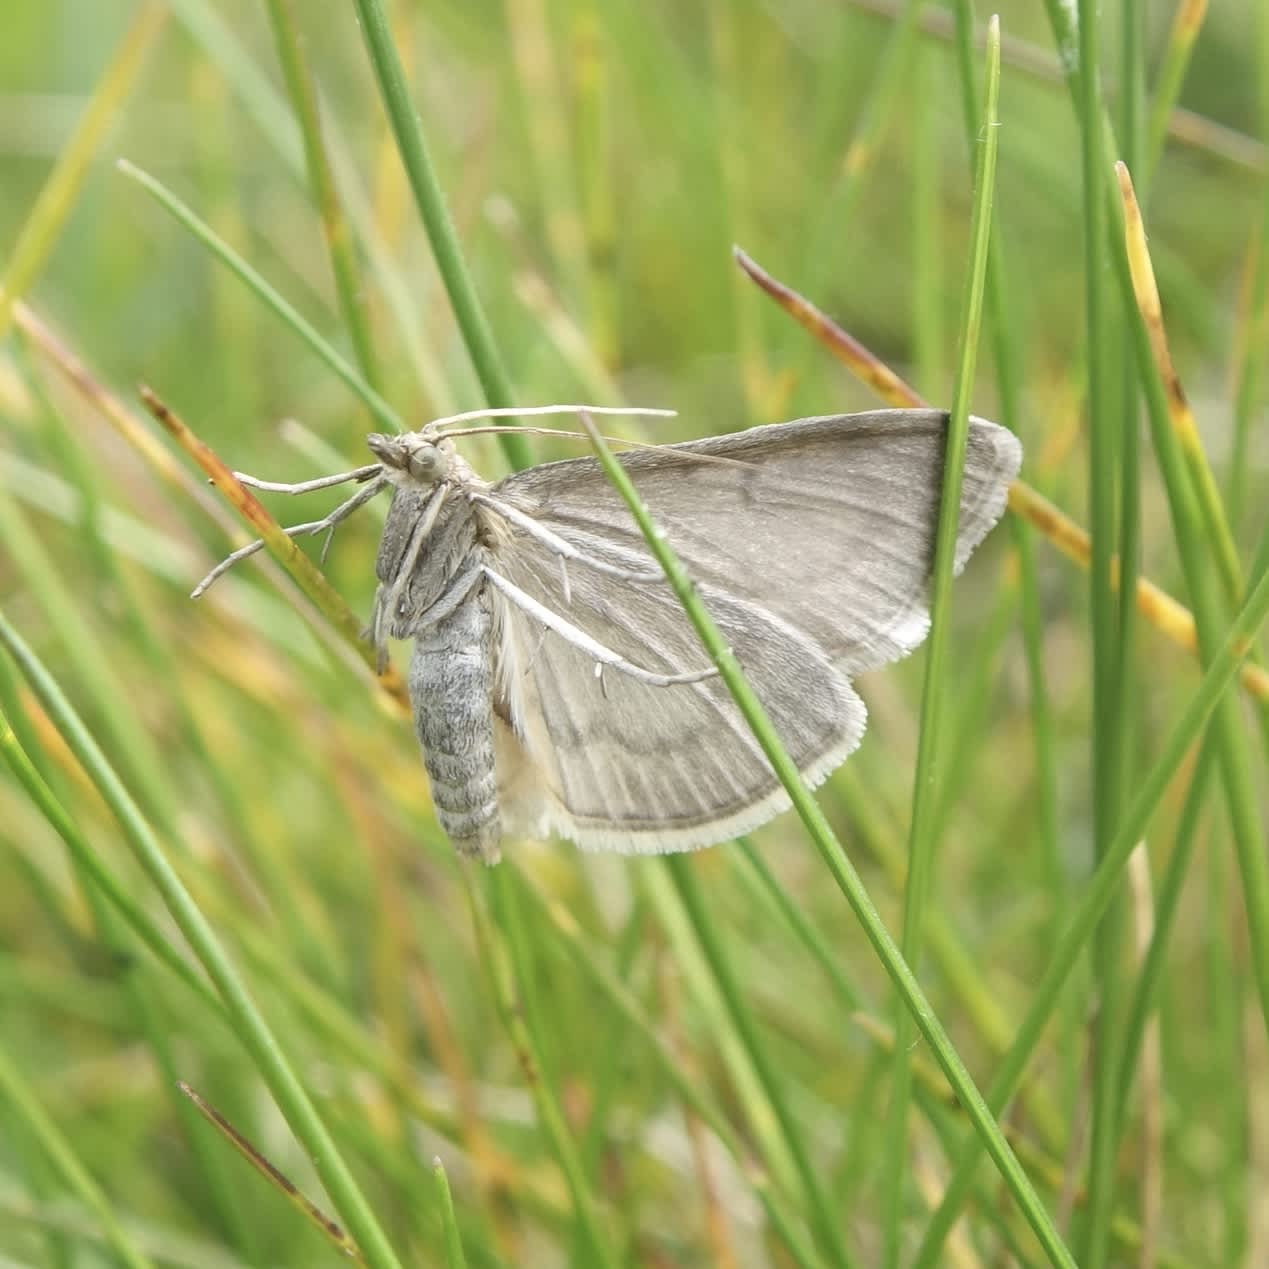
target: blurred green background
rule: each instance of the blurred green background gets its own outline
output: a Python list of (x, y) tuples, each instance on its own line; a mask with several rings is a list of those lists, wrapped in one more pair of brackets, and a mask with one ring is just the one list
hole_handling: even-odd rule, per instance
[[(0, 611), (57, 680), (226, 949), (404, 1265), (459, 1264), (431, 1164), (445, 1164), (467, 1262), (476, 1265), (870, 1265), (911, 1263), (969, 1129), (922, 1044), (906, 1134), (889, 1112), (896, 1003), (885, 974), (792, 815), (745, 843), (674, 861), (583, 856), (564, 842), (512, 847), (500, 881), (465, 873), (435, 824), (411, 728), (276, 565), (245, 564), (196, 604), (188, 590), (244, 534), (137, 401), (146, 382), (232, 467), (285, 480), (363, 464), (371, 412), (259, 298), (114, 164), (122, 157), (156, 177), (278, 289), (412, 424), (485, 403), (391, 137), (354, 4), (205, 0), (147, 4), (10, 0), (0, 14), (0, 283), (21, 306), (0, 310)], [(409, 89), (516, 404), (587, 400), (674, 407), (676, 420), (608, 429), (669, 440), (810, 414), (872, 408), (878, 401), (735, 270), (733, 242), (821, 307), (936, 404), (951, 402), (974, 191), (952, 8), (800, 0), (474, 0), (460, 5), (386, 4)], [(120, 917), (56, 832), (59, 810), (183, 964), (195, 962), (58, 721), (7, 659), (0, 670), (7, 753), (23, 749), (50, 792), (0, 776), (0, 1257), (6, 1265), (318, 1265), (341, 1254), (179, 1096), (187, 1081), (322, 1208), (347, 1223), (288, 1127), (251, 1046)], [(1265, 846), (1264, 702), (1239, 696), (1242, 797), (1186, 760), (1150, 823), (1149, 851), (1050, 1017), (1006, 1130), (1057, 1223), (1087, 1264), (1256, 1265), (1269, 1259), (1266, 1038), (1244, 901), (1248, 863)], [(1000, 526), (954, 589), (936, 856), (919, 977), (980, 1088), (989, 1084), (1093, 865), (1101, 824), (1116, 824), (1200, 678), (1194, 658), (1145, 622), (1128, 629), (1110, 714), (1093, 701), (1089, 577), (1041, 538)], [(1265, 526), (1269, 449), (1263, 399), (1269, 9), (1231, 0), (1211, 7), (1190, 51), (1173, 33), (1174, 5), (1104, 4), (1101, 51), (1108, 105), (1142, 198), (1169, 338), (1247, 570)], [(1081, 129), (1050, 22), (1073, 10), (1030, 2), (1004, 5), (995, 250), (1008, 327), (983, 331), (972, 408), (1022, 434), (1027, 480), (1083, 525), (1090, 519)], [(924, 662), (922, 653), (859, 684), (872, 717), (866, 741), (819, 797), (891, 930), (899, 934)], [(1045, 1263), (997, 1175), (985, 1164), (938, 1264)], [(361, 331), (341, 300), (280, 50), (315, 92)], [(1116, 482), (1141, 399), (1125, 312), (1109, 296), (1101, 357)], [(1154, 582), (1189, 598), (1162, 480), (1142, 444), (1140, 561)], [(340, 528), (324, 571), (358, 616), (369, 614), (380, 507)], [(1172, 884), (1175, 898), (1145, 1032), (1130, 1029), (1155, 902)], [(1173, 55), (1185, 78), (1156, 148), (1149, 127)], [(334, 498), (265, 499), (284, 524), (322, 514)], [(505, 469), (501, 449), (482, 437), (464, 451), (487, 477)], [(1116, 1101), (1102, 1099), (1129, 1034), (1137, 1036)], [(95, 110), (104, 129), (76, 163), (75, 130)], [(534, 460), (577, 453), (577, 443), (533, 437)], [(1123, 773), (1117, 796), (1092, 778), (1107, 752)], [(1144, 84), (1136, 116), (1121, 86)]]

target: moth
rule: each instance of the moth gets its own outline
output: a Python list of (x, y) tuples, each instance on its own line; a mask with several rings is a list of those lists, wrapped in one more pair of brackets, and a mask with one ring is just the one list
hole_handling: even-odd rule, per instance
[[(727, 840), (769, 821), (790, 801), (713, 667), (623, 502), (591, 456), (547, 463), (487, 483), (463, 459), (441, 424), (367, 439), (376, 462), (351, 472), (290, 486), (241, 477), (256, 487), (296, 493), (356, 480), (363, 487), (323, 519), (286, 530), (293, 534), (325, 532), (383, 490), (393, 494), (375, 565), (379, 584), (368, 631), (384, 659), (389, 638), (413, 640), (407, 686), (437, 818), (460, 854), (495, 863), (505, 836), (560, 836), (584, 848), (638, 853), (686, 850)], [(867, 717), (853, 679), (910, 653), (929, 631), (927, 598), (943, 472), (948, 415), (936, 410), (882, 410), (802, 419), (689, 442), (633, 450), (619, 456), (660, 529), (676, 550), (806, 781), (817, 786), (859, 745)], [(1000, 517), (1022, 457), (1018, 439), (997, 424), (970, 419), (955, 558), (957, 573)], [(255, 543), (227, 558), (195, 592), (260, 545)]]

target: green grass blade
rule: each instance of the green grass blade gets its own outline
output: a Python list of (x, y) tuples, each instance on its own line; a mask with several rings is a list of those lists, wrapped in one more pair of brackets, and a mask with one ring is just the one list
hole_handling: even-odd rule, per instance
[(447, 1269), (467, 1269), (467, 1261), (463, 1247), (447, 1176), (442, 1160), (438, 1156), (433, 1163), (433, 1171), (439, 1205), (442, 1216), (445, 1252)]
[(45, 818), (65, 843), (76, 864), (117, 911), (131, 930), (172, 973), (210, 1009), (219, 1013), (220, 1004), (207, 985), (172, 947), (141, 906), (132, 899), (124, 885), (88, 843), (78, 827), (35, 767), (4, 714), (0, 711), (0, 752), (10, 770)]
[(0, 1096), (22, 1120), (68, 1188), (96, 1217), (106, 1241), (121, 1264), (130, 1269), (154, 1269), (154, 1262), (144, 1254), (119, 1222), (106, 1195), (82, 1165), (71, 1143), (51, 1118), (5, 1049), (0, 1047)]
[(1171, 117), (1179, 97), (1194, 46), (1207, 11), (1207, 0), (1183, 0), (1177, 5), (1159, 68), (1155, 80), (1146, 131), (1143, 188), (1147, 188), (1162, 155)]
[(364, 288), (346, 221), (327, 155), (315, 86), (307, 66), (291, 0), (265, 0), (287, 88), (303, 141), (308, 175), (320, 216), (342, 316), (349, 333), (360, 373), (366, 384), (376, 392), (381, 392), (380, 376), (365, 306)]
[[(523, 1004), (518, 994), (517, 981), (523, 962), (514, 963), (509, 949), (515, 944), (496, 927), (485, 907), (485, 898), (472, 880), (466, 876), (471, 911), (500, 1014), (534, 1100), (538, 1118), (566, 1177), (577, 1222), (594, 1264), (605, 1269), (614, 1269), (618, 1262), (607, 1231), (601, 1223), (596, 1202), (573, 1139), (543, 1067), (540, 1050), (525, 1019)], [(494, 893), (500, 899), (513, 894), (508, 883)], [(506, 921), (506, 912), (498, 914)]]
[[(1091, 796), (1093, 811), (1093, 865), (1109, 850), (1119, 818), (1126, 720), (1122, 713), (1120, 608), (1114, 574), (1116, 550), (1122, 539), (1119, 526), (1120, 434), (1137, 420), (1116, 427), (1112, 398), (1115, 347), (1111, 339), (1110, 301), (1105, 284), (1106, 221), (1102, 147), (1101, 16), (1097, 4), (1080, 0), (1078, 11), (1079, 86), (1074, 103), (1080, 130), (1083, 275), (1085, 295), (1084, 355), (1087, 365), (1088, 470), (1091, 552), (1089, 576), (1091, 616), (1093, 724), (1091, 742)], [(1099, 1006), (1089, 1028), (1092, 1080), (1088, 1176), (1090, 1200), (1074, 1241), (1079, 1260), (1102, 1269), (1115, 1190), (1116, 1132), (1119, 1122), (1114, 1112), (1114, 1077), (1117, 1056), (1119, 1005), (1124, 986), (1119, 966), (1123, 944), (1124, 904), (1112, 901), (1093, 938), (1091, 953)]]
[[(985, 76), (985, 106), (981, 117), (971, 220), (971, 245), (959, 339), (960, 349), (947, 437), (931, 587), (931, 614), (908, 847), (908, 868), (900, 949), (907, 964), (918, 969), (922, 959), (923, 925), (934, 868), (935, 838), (948, 758), (943, 745), (943, 719), (947, 682), (951, 591), (971, 399), (974, 388), (979, 331), (982, 321), (990, 241), (999, 119), (999, 23), (995, 18), (989, 29)], [(899, 1261), (905, 1182), (908, 1172), (908, 1108), (911, 1092), (910, 1040), (912, 1023), (901, 1004), (895, 1021), (895, 1067), (889, 1123), (885, 1263), (893, 1269)]]
[(399, 432), (407, 430), (396, 411), (365, 380), (358, 370), (345, 360), (292, 305), (185, 204), (154, 177), (126, 160), (119, 160), (117, 168), (144, 189), (224, 264), (300, 338), (326, 367), (363, 401), (377, 422), (389, 430)]
[(800, 1180), (804, 1198), (823, 1249), (837, 1265), (849, 1266), (853, 1262), (845, 1247), (836, 1216), (807, 1150), (802, 1130), (794, 1118), (782, 1090), (782, 1082), (759, 1035), (712, 920), (692, 871), (691, 859), (672, 856), (665, 861), (667, 869), (724, 1000), (728, 1014), (752, 1064)]
[[(362, 34), (415, 199), (467, 349), (489, 405), (503, 409), (517, 404), (496, 348), (491, 331), (462, 256), (460, 245), (429, 155), (424, 135), (381, 3), (377, 0), (355, 0)], [(511, 466), (521, 469), (530, 462), (528, 446), (521, 436), (505, 432), (498, 439)]]
[(61, 148), (58, 158), (22, 228), (0, 279), (0, 340), (9, 331), (15, 303), (26, 294), (53, 249), (73, 209), (90, 164), (140, 75), (148, 52), (167, 19), (166, 6), (157, 0), (148, 0), (137, 15), (101, 79), (89, 105), (69, 142)]

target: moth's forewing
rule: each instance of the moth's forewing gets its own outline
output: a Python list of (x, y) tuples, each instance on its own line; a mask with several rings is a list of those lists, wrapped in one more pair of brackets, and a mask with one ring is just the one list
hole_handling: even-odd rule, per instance
[[(798, 765), (812, 783), (823, 778), (858, 745), (866, 715), (848, 677), (906, 655), (927, 633), (926, 595), (942, 480), (947, 415), (934, 411), (877, 411), (869, 414), (815, 418), (626, 455), (620, 459), (695, 580)], [(593, 661), (494, 596), (494, 620), (500, 714), (511, 723), (499, 738), (500, 774), (514, 772), (501, 796), (508, 827), (569, 836), (584, 846), (632, 851), (683, 849), (719, 841), (756, 826), (785, 808), (788, 801), (721, 682), (654, 688), (607, 671), (597, 680)], [(699, 643), (665, 583), (631, 585), (581, 563), (570, 565), (566, 598), (559, 561), (531, 536), (511, 529), (495, 552), (495, 567), (521, 588), (639, 666), (681, 674), (700, 665)], [(592, 459), (575, 459), (518, 472), (495, 487), (492, 495), (539, 521), (590, 558), (629, 570), (647, 570), (650, 556), (623, 503)], [(971, 420), (957, 548), (958, 569), (1000, 516), (1022, 454), (1015, 437), (995, 424)], [(692, 454), (731, 460), (691, 462)]]

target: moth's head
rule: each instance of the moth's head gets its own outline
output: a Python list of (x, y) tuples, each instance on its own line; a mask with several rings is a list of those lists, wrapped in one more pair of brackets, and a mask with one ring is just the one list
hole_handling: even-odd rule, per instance
[(423, 432), (411, 432), (399, 435), (371, 434), (367, 437), (368, 446), (377, 459), (381, 462), (389, 479), (395, 484), (418, 484), (429, 488), (449, 474), (453, 458), (452, 445), (436, 436)]

